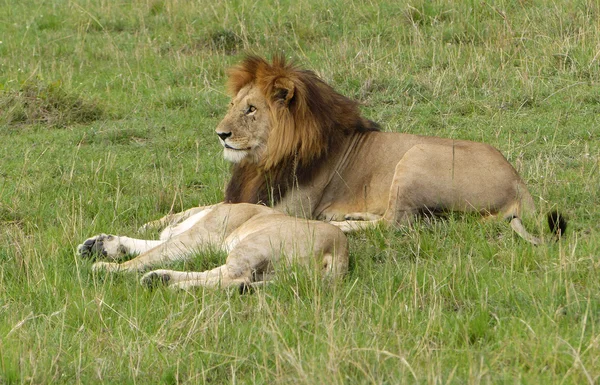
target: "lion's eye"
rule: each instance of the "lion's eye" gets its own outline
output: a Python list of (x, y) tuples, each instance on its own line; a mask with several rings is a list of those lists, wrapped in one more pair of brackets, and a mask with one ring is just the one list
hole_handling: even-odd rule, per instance
[(256, 111), (256, 107), (252, 105), (249, 105), (246, 110), (245, 113), (247, 115), (249, 115), (255, 112)]

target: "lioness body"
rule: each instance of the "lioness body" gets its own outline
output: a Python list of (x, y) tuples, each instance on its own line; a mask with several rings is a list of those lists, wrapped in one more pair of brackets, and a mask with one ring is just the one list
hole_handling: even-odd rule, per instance
[(212, 206), (192, 209), (177, 225), (167, 227), (161, 234), (160, 240), (148, 241), (116, 236), (100, 235), (86, 240), (78, 249), (80, 254), (85, 257), (94, 253), (101, 254), (108, 259), (117, 260), (128, 254), (140, 253), (137, 257), (123, 263), (109, 262), (98, 262), (93, 265), (94, 270), (119, 271), (143, 271), (156, 265), (189, 258), (197, 251), (209, 248), (225, 250), (228, 254), (225, 265), (203, 272), (179, 272), (168, 270), (158, 270), (145, 274), (142, 278), (142, 284), (150, 285), (157, 280), (178, 288), (188, 288), (193, 286), (222, 287), (250, 284), (267, 280), (273, 272), (274, 264), (294, 262), (310, 266), (312, 262), (327, 274), (336, 276), (346, 272), (348, 264), (347, 240), (338, 228), (323, 222), (294, 218), (268, 207), (249, 204), (220, 204)]

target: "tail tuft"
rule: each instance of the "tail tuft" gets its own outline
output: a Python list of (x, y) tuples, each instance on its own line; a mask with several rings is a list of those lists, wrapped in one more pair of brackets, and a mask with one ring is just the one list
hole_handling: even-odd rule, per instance
[(251, 284), (247, 283), (243, 282), (245, 283), (241, 283), (239, 287), (239, 293), (240, 295), (244, 295), (253, 294), (254, 292), (254, 288)]
[(567, 226), (567, 221), (565, 217), (557, 211), (555, 210), (550, 212), (547, 216), (548, 222), (551, 232), (559, 238), (565, 234)]

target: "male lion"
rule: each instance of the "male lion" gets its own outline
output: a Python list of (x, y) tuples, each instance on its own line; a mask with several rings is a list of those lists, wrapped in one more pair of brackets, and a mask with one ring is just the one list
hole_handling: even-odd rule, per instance
[(169, 270), (156, 270), (145, 274), (141, 279), (142, 285), (151, 286), (158, 282), (167, 284), (172, 288), (186, 289), (195, 286), (214, 287), (245, 286), (267, 281), (271, 278), (275, 265), (294, 261), (309, 266), (313, 263), (327, 275), (335, 277), (344, 274), (348, 267), (348, 254), (347, 239), (339, 228), (323, 222), (291, 217), (266, 206), (251, 204), (222, 204), (188, 210), (187, 217), (175, 225), (169, 226), (161, 233), (160, 240), (150, 241), (102, 234), (88, 239), (78, 247), (79, 254), (86, 258), (99, 253), (106, 259), (116, 261), (128, 254), (140, 254), (136, 257), (123, 263), (109, 262), (97, 262), (92, 266), (93, 270), (102, 270), (112, 272), (143, 271), (151, 266), (172, 261), (188, 259), (197, 249), (216, 248), (229, 252), (225, 265), (203, 272), (181, 272)]
[[(336, 92), (312, 72), (299, 69), (278, 56), (270, 63), (258, 57), (251, 56), (230, 70), (228, 86), (232, 96), (230, 109), (216, 130), (224, 149), (224, 157), (234, 163), (232, 177), (226, 189), (225, 202), (266, 203), (291, 215), (330, 221), (347, 232), (382, 222), (389, 224), (407, 224), (416, 214), (449, 211), (472, 212), (504, 218), (521, 237), (536, 245), (542, 240), (527, 233), (520, 218), (534, 212), (534, 202), (523, 181), (501, 153), (490, 145), (475, 142), (407, 134), (380, 132), (378, 125), (360, 116), (357, 103)], [(548, 218), (553, 232), (564, 233), (566, 222), (555, 213)]]

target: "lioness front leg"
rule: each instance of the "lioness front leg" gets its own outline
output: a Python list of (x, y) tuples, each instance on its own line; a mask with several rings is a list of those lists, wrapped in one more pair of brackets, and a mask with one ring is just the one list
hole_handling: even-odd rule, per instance
[(212, 212), (216, 205), (211, 206), (207, 206), (191, 209), (185, 212), (185, 216), (180, 218), (178, 223), (170, 225), (163, 230), (160, 235), (159, 239), (165, 241), (175, 236), (182, 234), (190, 229), (199, 222), (207, 215)]
[(154, 229), (163, 229), (169, 226), (176, 225), (190, 217), (202, 211), (212, 208), (214, 206), (199, 206), (177, 213), (165, 215), (165, 216), (157, 220), (151, 221), (141, 226), (138, 231), (142, 232)]
[(98, 257), (109, 260), (117, 261), (130, 254), (139, 254), (147, 251), (163, 243), (163, 241), (145, 240), (136, 239), (122, 236), (118, 236), (103, 234), (89, 238), (77, 247), (79, 255), (84, 258)]
[(197, 251), (202, 249), (211, 244), (218, 247), (220, 246), (220, 234), (213, 234), (202, 228), (196, 227), (193, 231), (188, 231), (164, 241), (146, 241), (156, 243), (156, 246), (143, 252), (135, 258), (118, 264), (102, 262), (96, 263), (91, 268), (97, 271), (100, 270), (126, 272), (140, 272), (145, 270), (149, 267), (162, 263), (166, 263), (181, 260), (186, 260)]

